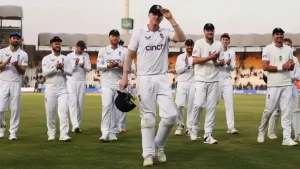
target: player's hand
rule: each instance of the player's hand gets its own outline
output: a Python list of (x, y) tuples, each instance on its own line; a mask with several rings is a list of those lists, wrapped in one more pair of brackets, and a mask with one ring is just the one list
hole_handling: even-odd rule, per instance
[(128, 84), (128, 79), (127, 79), (123, 77), (119, 84), (119, 88), (122, 90), (126, 88)]
[(63, 64), (61, 62), (60, 64), (58, 60), (57, 62), (56, 67), (56, 69), (61, 70), (62, 70), (63, 66)]
[(290, 62), (289, 61), (287, 62), (282, 65), (282, 69), (285, 70), (289, 70), (290, 68)]
[(169, 12), (171, 11), (165, 8), (161, 8), (160, 11), (167, 20), (171, 19), (173, 17), (171, 12)]
[(12, 57), (11, 56), (3, 63), (6, 65), (10, 63)]
[(113, 67), (118, 67), (119, 65), (119, 63), (117, 62), (113, 62)]
[(231, 62), (231, 58), (227, 59), (225, 62), (225, 66), (227, 64), (228, 66)]
[(79, 67), (84, 68), (84, 63), (80, 63), (82, 64), (79, 64)]
[(117, 63), (117, 67), (121, 69), (123, 69), (123, 64), (119, 63)]
[(219, 52), (215, 52), (217, 51), (213, 52), (210, 56), (212, 59), (212, 60), (216, 61), (219, 57)]
[(186, 55), (185, 60), (186, 65), (188, 65), (188, 55)]
[(78, 66), (79, 62), (79, 58), (78, 57), (75, 61), (75, 66)]
[(18, 61), (15, 61), (10, 64), (16, 67), (18, 66)]

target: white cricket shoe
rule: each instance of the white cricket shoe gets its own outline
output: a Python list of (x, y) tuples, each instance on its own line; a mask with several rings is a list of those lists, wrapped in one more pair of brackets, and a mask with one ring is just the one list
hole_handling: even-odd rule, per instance
[(71, 137), (70, 137), (67, 135), (61, 135), (59, 139), (61, 141), (62, 141), (66, 142), (71, 141)]
[(5, 128), (0, 128), (0, 138), (3, 138), (5, 134)]
[(186, 130), (186, 136), (190, 136), (191, 131), (190, 133), (190, 131), (192, 130)]
[(257, 142), (259, 143), (263, 143), (264, 141), (264, 134), (259, 133), (259, 134), (257, 138)]
[(234, 127), (227, 130), (228, 135), (229, 134), (238, 134), (238, 129), (237, 131)]
[(16, 134), (10, 134), (9, 139), (10, 140), (17, 140)]
[(218, 141), (213, 138), (212, 136), (209, 136), (204, 138), (204, 143), (207, 144), (218, 144)]
[(274, 134), (270, 134), (268, 137), (271, 139), (277, 139), (278, 137)]
[(162, 162), (166, 162), (167, 158), (166, 160), (166, 156), (164, 152), (164, 148), (158, 148), (156, 151), (156, 156), (158, 160), (158, 161), (164, 163)]
[(110, 133), (109, 136), (109, 141), (117, 141), (118, 140), (116, 134), (112, 133)]
[(199, 138), (198, 137), (196, 132), (192, 132), (191, 131), (190, 136), (191, 141), (195, 141)]
[(298, 143), (294, 141), (294, 140), (290, 138), (287, 138), (282, 141), (282, 145), (293, 146), (299, 145), (298, 144)]
[(107, 142), (109, 139), (109, 135), (107, 134), (108, 135), (103, 135), (98, 139), (101, 141)]
[(48, 139), (48, 141), (54, 141), (55, 140), (55, 136), (49, 136)]
[(182, 128), (177, 128), (175, 132), (176, 137), (177, 136), (181, 136), (182, 134)]
[(144, 158), (143, 166), (146, 167), (152, 167), (153, 165), (153, 157), (152, 156), (148, 156)]

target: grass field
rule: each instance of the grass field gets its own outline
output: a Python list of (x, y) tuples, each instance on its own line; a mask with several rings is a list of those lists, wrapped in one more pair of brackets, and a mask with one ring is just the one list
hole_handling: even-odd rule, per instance
[[(57, 141), (51, 142), (47, 142), (46, 127), (46, 115), (45, 115), (43, 94), (22, 94), (22, 101), (20, 127), (18, 133), (18, 140), (13, 142), (8, 140), (8, 130), (6, 130), (5, 138), (0, 140), (0, 169), (103, 169), (125, 169), (129, 168), (136, 169), (142, 168), (140, 124), (140, 118), (137, 109), (128, 114), (127, 128), (128, 132), (118, 136), (118, 142), (104, 143), (98, 141), (100, 136), (101, 108), (101, 95), (90, 95), (85, 98), (83, 121), (81, 128), (84, 131), (80, 134), (69, 133), (73, 140), (70, 142), (59, 142), (57, 137)], [(278, 130), (279, 140), (270, 140), (266, 138), (266, 142), (263, 145), (256, 142), (258, 128), (264, 104), (264, 95), (235, 95), (234, 99), (235, 103), (235, 117), (236, 127), (241, 134), (235, 135), (226, 134), (227, 129), (223, 102), (218, 106), (216, 123), (214, 133), (214, 137), (219, 141), (219, 145), (209, 145), (203, 144), (202, 140), (195, 142), (191, 142), (188, 136), (174, 136), (175, 126), (165, 148), (165, 152), (167, 156), (167, 163), (162, 164), (155, 161), (155, 168), (180, 169), (300, 169), (300, 147), (286, 147), (281, 145), (282, 137), (282, 129)], [(9, 112), (6, 119), (9, 125)], [(203, 129), (203, 113), (202, 118), (201, 129)], [(203, 130), (201, 130), (200, 136), (203, 137)], [(57, 132), (59, 128), (57, 120)]]

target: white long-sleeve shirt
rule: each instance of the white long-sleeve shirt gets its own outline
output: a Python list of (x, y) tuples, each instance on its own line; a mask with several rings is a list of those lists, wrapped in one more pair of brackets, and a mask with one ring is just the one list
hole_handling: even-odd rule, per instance
[[(43, 58), (42, 63), (42, 72), (43, 74), (46, 78), (46, 91), (47, 89), (48, 88), (58, 90), (66, 90), (66, 80), (67, 82), (66, 76), (72, 76), (73, 72), (73, 68), (71, 63), (68, 58), (64, 55), (60, 54), (59, 56), (56, 56), (52, 53)], [(57, 70), (56, 67), (57, 62), (65, 64), (64, 65), (64, 72), (60, 71), (62, 70)]]
[(194, 82), (194, 71), (193, 62), (193, 58), (192, 56), (188, 56), (188, 64), (186, 64), (185, 59), (187, 55), (187, 53), (181, 53), (177, 58), (175, 66), (175, 70), (178, 75), (177, 77), (177, 81), (180, 82)]
[[(70, 61), (72, 65), (73, 69), (73, 75), (71, 76), (67, 76), (68, 80), (77, 81), (86, 81), (86, 73), (91, 71), (91, 64), (90, 59), (88, 54), (84, 52), (81, 54), (80, 55), (75, 53), (75, 51), (67, 55), (67, 57)], [(78, 66), (75, 66), (76, 59), (80, 59), (79, 60)], [(84, 63), (84, 67), (82, 69), (79, 65), (81, 64)]]
[(236, 62), (236, 58), (235, 51), (231, 49), (226, 50), (228, 51), (224, 51), (220, 54), (223, 54), (224, 58), (224, 62), (225, 61), (230, 58), (231, 60), (230, 64), (228, 66), (227, 64), (222, 67), (219, 67), (219, 75), (220, 79), (231, 78), (231, 73), (235, 68)]
[(21, 82), (22, 75), (19, 73), (15, 67), (16, 66), (11, 65), (11, 63), (17, 61), (18, 59), (18, 65), (21, 66), (28, 66), (28, 57), (27, 53), (19, 48), (17, 51), (13, 52), (11, 51), (9, 45), (8, 47), (1, 50), (0, 51), (0, 62), (5, 62), (10, 56), (11, 58), (10, 63), (6, 65), (4, 69), (1, 71), (0, 72), (0, 80), (4, 81), (17, 82)]
[(294, 67), (294, 68), (291, 72), (290, 70), (292, 81), (298, 80), (300, 77), (300, 69), (299, 65), (300, 67), (297, 57), (293, 56), (293, 60), (295, 64)]
[[(119, 83), (122, 78), (123, 73), (123, 69), (117, 68), (119, 67), (112, 68), (108, 68), (107, 65), (112, 62), (117, 62), (120, 64), (124, 65), (125, 58), (127, 54), (127, 49), (119, 45), (116, 49), (112, 49), (111, 45), (101, 48), (98, 54), (97, 63), (97, 70), (98, 70), (102, 71), (101, 82), (101, 86), (103, 87), (107, 87), (115, 89), (119, 89)], [(134, 61), (132, 62), (132, 66), (133, 68)]]

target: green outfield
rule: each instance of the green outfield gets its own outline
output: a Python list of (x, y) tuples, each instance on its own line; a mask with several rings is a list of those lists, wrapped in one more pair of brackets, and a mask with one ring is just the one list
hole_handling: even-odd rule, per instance
[[(48, 142), (46, 132), (46, 116), (45, 114), (43, 94), (22, 94), (22, 100), (20, 126), (18, 133), (18, 141), (8, 141), (8, 130), (6, 130), (5, 138), (0, 140), (0, 169), (102, 169), (125, 169), (130, 168), (135, 169), (142, 168), (140, 124), (140, 118), (137, 109), (128, 114), (127, 133), (119, 135), (117, 142), (105, 143), (98, 141), (100, 134), (101, 110), (101, 95), (88, 95), (85, 101), (82, 128), (83, 132), (80, 134), (71, 133), (72, 142), (59, 142), (57, 137), (55, 142)], [(279, 140), (270, 140), (266, 138), (266, 142), (263, 145), (256, 142), (258, 128), (264, 105), (264, 95), (235, 95), (234, 102), (236, 128), (239, 130), (240, 134), (236, 135), (225, 134), (227, 129), (226, 124), (223, 100), (218, 107), (216, 123), (214, 133), (214, 137), (219, 141), (219, 145), (209, 145), (203, 144), (202, 140), (195, 142), (191, 142), (188, 136), (174, 136), (175, 126), (165, 148), (165, 152), (167, 156), (167, 163), (163, 164), (156, 161), (154, 168), (177, 169), (300, 169), (300, 147), (286, 147), (281, 145), (282, 135), (282, 131), (280, 127), (278, 132)], [(204, 114), (202, 114), (201, 133), (201, 137), (203, 137), (203, 126)], [(9, 123), (9, 112), (6, 119), (8, 125)], [(58, 120), (57, 122), (57, 132), (59, 131)]]

